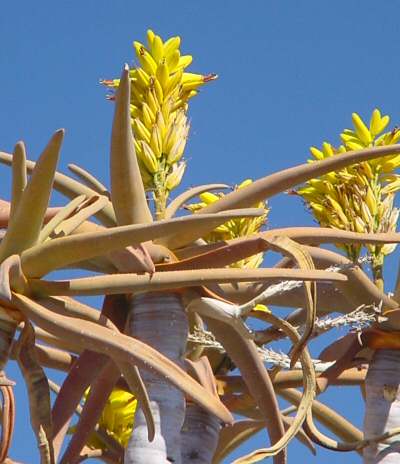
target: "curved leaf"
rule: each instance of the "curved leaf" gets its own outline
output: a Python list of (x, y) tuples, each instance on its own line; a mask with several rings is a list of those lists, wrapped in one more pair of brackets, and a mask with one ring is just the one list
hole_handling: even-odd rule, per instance
[[(301, 353), (300, 358), (303, 370), (303, 382), (304, 392), (296, 415), (288, 429), (278, 442), (274, 443), (271, 447), (257, 450), (250, 454), (239, 459), (233, 462), (240, 464), (257, 462), (267, 457), (274, 455), (287, 445), (292, 438), (296, 435), (305, 419), (312, 404), (315, 394), (315, 387), (316, 385), (315, 374), (309, 353), (305, 346)], [(267, 312), (263, 312), (265, 320), (286, 333), (294, 344), (298, 343), (300, 337), (297, 331), (287, 322)]]
[[(187, 227), (173, 234), (156, 239), (155, 243), (162, 245), (172, 250), (182, 247), (202, 237), (212, 231), (216, 227), (204, 222), (203, 224), (199, 223), (198, 227), (191, 229)], [(266, 210), (259, 208), (245, 208), (230, 211), (226, 209), (225, 213), (231, 214), (231, 220), (235, 217), (249, 217), (247, 213), (253, 212), (252, 216), (261, 216)], [(210, 215), (196, 214), (191, 216), (185, 216), (178, 218), (180, 219), (192, 217), (202, 217), (206, 216), (210, 217)], [(222, 214), (221, 212), (216, 215)], [(233, 215), (237, 213), (237, 216)]]
[(178, 366), (167, 358), (149, 346), (131, 337), (113, 332), (106, 328), (84, 320), (77, 326), (74, 319), (52, 313), (44, 307), (31, 300), (25, 296), (13, 293), (12, 303), (36, 324), (60, 337), (72, 337), (76, 343), (81, 344), (82, 348), (87, 348), (107, 355), (119, 362), (123, 361), (147, 370), (151, 369), (188, 395), (199, 405), (225, 422), (232, 423), (232, 417), (227, 409), (209, 393), (189, 376)]
[[(298, 244), (289, 238), (284, 236), (275, 235), (270, 238), (264, 238), (268, 243), (269, 248), (280, 253), (293, 260), (299, 269), (306, 270), (315, 270), (313, 261), (306, 248)], [(316, 286), (315, 282), (303, 282), (306, 315), (305, 326), (303, 333), (300, 339), (293, 348), (291, 355), (291, 367), (293, 367), (306, 343), (313, 333), (316, 316)], [(240, 310), (243, 316), (247, 314), (259, 303), (263, 300), (263, 292), (249, 302), (240, 306)]]
[(45, 298), (36, 298), (37, 302), (55, 313), (79, 319), (90, 321), (101, 325), (117, 332), (119, 331), (113, 322), (98, 310), (74, 299), (66, 297), (47, 297)]
[(216, 451), (213, 458), (213, 464), (219, 464), (225, 457), (236, 449), (246, 441), (264, 428), (265, 422), (261, 420), (241, 420), (236, 422), (231, 426), (223, 428), (220, 433), (219, 440)]
[(76, 462), (83, 447), (90, 437), (93, 432), (110, 395), (116, 383), (120, 376), (120, 371), (113, 362), (108, 361), (101, 369), (99, 374), (93, 383), (90, 388), (90, 393), (83, 406), (78, 423), (71, 439), (60, 461), (60, 464), (67, 464), (72, 462)]
[(63, 383), (54, 403), (52, 411), (53, 427), (53, 445), (56, 458), (57, 459), (61, 449), (70, 421), (77, 406), (80, 402), (86, 389), (87, 389), (109, 359), (106, 355), (99, 353), (85, 350), (75, 362)]
[(198, 195), (207, 191), (219, 189), (225, 189), (230, 187), (225, 184), (207, 184), (204, 185), (193, 187), (179, 195), (170, 203), (166, 209), (165, 214), (165, 219), (172, 218), (185, 203), (194, 197), (198, 196)]
[(68, 165), (68, 169), (78, 177), (90, 188), (98, 193), (98, 194), (106, 196), (107, 198), (111, 197), (106, 187), (95, 177), (83, 168), (75, 164), (71, 163)]
[(223, 253), (224, 250), (230, 250), (234, 253), (242, 253), (242, 248), (247, 248), (250, 256), (250, 250), (255, 254), (266, 250), (266, 246), (262, 239), (277, 236), (286, 236), (301, 244), (315, 245), (327, 243), (332, 244), (375, 244), (400, 243), (400, 234), (395, 232), (370, 234), (359, 233), (330, 228), (318, 227), (289, 227), (287, 228), (272, 229), (248, 236), (214, 243), (191, 246), (178, 250), (174, 253), (182, 260), (187, 261), (197, 258), (202, 258), (208, 256), (214, 256), (218, 257), (219, 252)]
[(317, 265), (321, 265), (325, 268), (329, 266), (340, 266), (340, 272), (346, 275), (349, 280), (345, 283), (336, 283), (339, 290), (354, 304), (358, 306), (365, 304), (374, 304), (378, 306), (383, 302), (383, 309), (397, 309), (399, 304), (390, 298), (381, 291), (358, 266), (345, 257), (337, 253), (328, 250), (306, 246), (306, 248)]
[(319, 161), (304, 164), (283, 170), (255, 181), (247, 186), (230, 193), (219, 200), (207, 206), (201, 210), (201, 214), (213, 213), (225, 210), (248, 207), (299, 184), (332, 171), (340, 169), (362, 161), (379, 158), (400, 153), (400, 145), (385, 146), (369, 148), (362, 150), (347, 152), (346, 155), (335, 156)]

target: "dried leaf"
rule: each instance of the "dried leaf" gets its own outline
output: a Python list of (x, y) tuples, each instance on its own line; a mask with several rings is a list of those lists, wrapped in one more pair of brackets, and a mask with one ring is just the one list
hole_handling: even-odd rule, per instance
[[(363, 435), (361, 431), (342, 416), (324, 404), (314, 399), (312, 406), (312, 413), (318, 420), (322, 424), (342, 439), (348, 441), (357, 442), (363, 439)], [(290, 389), (278, 390), (279, 395), (280, 395), (292, 404), (298, 405), (301, 398), (301, 392), (292, 388)], [(329, 444), (333, 444), (333, 441)]]
[(80, 205), (87, 199), (86, 195), (79, 195), (58, 211), (54, 216), (42, 229), (39, 235), (38, 243), (40, 243), (46, 240), (58, 225), (73, 213), (77, 208)]
[(228, 455), (250, 438), (264, 428), (265, 422), (261, 420), (240, 420), (242, 421), (237, 421), (231, 426), (223, 427), (220, 433), (219, 440), (216, 451), (213, 458), (213, 464), (218, 464)]
[(1, 404), (1, 422), (0, 420), (1, 428), (0, 455), (0, 462), (6, 462), (7, 455), (12, 443), (15, 421), (15, 400), (12, 385), (6, 385), (9, 381), (5, 376), (3, 372), (1, 372), (0, 377), (2, 401)]
[(108, 201), (107, 197), (103, 196), (94, 196), (79, 205), (76, 212), (54, 227), (53, 236), (56, 237), (61, 237), (69, 235), (75, 230), (83, 223), (93, 215), (95, 215), (105, 207)]
[[(240, 369), (242, 376), (250, 392), (257, 404), (266, 423), (271, 442), (281, 444), (284, 433), (284, 429), (277, 401), (269, 374), (262, 362), (258, 354), (257, 348), (253, 341), (242, 337), (230, 326), (213, 319), (206, 318), (207, 325), (213, 333), (218, 341), (222, 344), (235, 365)], [(278, 448), (274, 446), (274, 452), (269, 455), (279, 454), (274, 462), (285, 462), (286, 453), (284, 448), (286, 445)]]
[[(298, 244), (289, 238), (282, 236), (272, 236), (274, 237), (264, 239), (272, 250), (283, 254), (294, 261), (299, 269), (306, 270), (314, 270), (315, 268), (313, 261), (306, 248)], [(316, 286), (315, 282), (305, 282), (303, 283), (306, 314), (305, 328), (300, 340), (293, 348), (291, 355), (291, 368), (296, 363), (302, 350), (313, 332), (316, 316)], [(263, 302), (263, 293), (262, 293), (249, 302), (239, 307), (243, 316), (255, 308), (257, 304)]]
[[(304, 392), (295, 417), (292, 423), (281, 439), (268, 448), (258, 450), (235, 461), (235, 464), (240, 464), (257, 462), (267, 457), (274, 455), (286, 446), (292, 438), (296, 435), (305, 419), (311, 407), (315, 394), (315, 384), (316, 386), (315, 374), (309, 353), (305, 346), (301, 353), (300, 359), (303, 369), (303, 382)], [(286, 333), (294, 344), (298, 343), (300, 337), (296, 330), (287, 322), (277, 317), (270, 313), (265, 312), (263, 316), (265, 320)]]
[(42, 368), (37, 361), (35, 353), (35, 342), (34, 331), (32, 326), (26, 319), (25, 324), (17, 345), (17, 361), (24, 377), (28, 392), (30, 409), (31, 424), (36, 436), (41, 459), (41, 464), (55, 464), (54, 452), (52, 444), (52, 427), (51, 416), (50, 393), (47, 378)]

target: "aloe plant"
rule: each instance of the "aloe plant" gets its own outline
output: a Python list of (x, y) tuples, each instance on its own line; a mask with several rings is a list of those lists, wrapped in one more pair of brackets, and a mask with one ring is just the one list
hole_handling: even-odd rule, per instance
[[(395, 214), (387, 214), (387, 228), (332, 228), (321, 214), (321, 226), (262, 230), (268, 198), (307, 182), (316, 190), (319, 176), (353, 175), (358, 179), (381, 166), (395, 166), (400, 148), (391, 137), (378, 144), (359, 117), (353, 117), (356, 131), (345, 133), (346, 148), (329, 157), (287, 169), (241, 185), (229, 193), (221, 193), (227, 186), (223, 183), (193, 187), (168, 202), (172, 192), (181, 180), (186, 164), (182, 161), (188, 132), (187, 106), (197, 87), (217, 77), (183, 72), (192, 59), (179, 53), (179, 37), (165, 41), (150, 31), (148, 48), (135, 42), (140, 67), (131, 70), (125, 66), (120, 79), (104, 82), (117, 91), (110, 97), (115, 103), (110, 154), (110, 190), (84, 168), (69, 165), (79, 181), (56, 171), (64, 131), (56, 131), (37, 162), (27, 161), (23, 143), (17, 143), (13, 155), (0, 151), (0, 162), (12, 166), (11, 202), (0, 201), (0, 224), (5, 230), (0, 242), (0, 315), (1, 369), (11, 357), (17, 358), (29, 392), (31, 423), (37, 439), (41, 463), (74, 462), (96, 456), (107, 462), (217, 463), (258, 431), (266, 428), (271, 444), (234, 461), (247, 464), (271, 457), (275, 463), (287, 462), (287, 444), (295, 437), (313, 453), (317, 444), (333, 450), (365, 452), (366, 462), (377, 462), (376, 453), (383, 439), (396, 436), (400, 430), (386, 430), (372, 410), (378, 403), (370, 399), (380, 367), (397, 359), (398, 342), (392, 332), (398, 329), (398, 289), (393, 297), (385, 294), (382, 282), (382, 259), (400, 240), (394, 226)], [(314, 397), (328, 386), (364, 385), (366, 368), (354, 369), (351, 363), (362, 347), (381, 350), (373, 359), (367, 381), (366, 435)], [(376, 322), (357, 337), (351, 333), (322, 352), (319, 360), (312, 360), (307, 348), (309, 340), (319, 335), (320, 317), (339, 308), (346, 314), (361, 305), (380, 306), (384, 308), (369, 315)], [(6, 459), (13, 428), (12, 383), (5, 377), (0, 377), (3, 400), (1, 459)], [(286, 362), (271, 372), (265, 365), (265, 344), (285, 336), (293, 345)], [(362, 245), (375, 253), (373, 281), (355, 258)], [(77, 266), (86, 273), (84, 277), (59, 280), (45, 278), (50, 271)], [(68, 373), (60, 389), (48, 380), (43, 365)], [(83, 295), (104, 296), (101, 312), (72, 298)], [(49, 209), (49, 199), (53, 187), (71, 200), (64, 206)], [(273, 267), (259, 267), (264, 253), (279, 252), (283, 259)], [(376, 198), (365, 197), (366, 204), (379, 216), (379, 179), (374, 176)], [(284, 320), (271, 312), (274, 305), (298, 308)], [(353, 253), (349, 257), (318, 247), (326, 243), (337, 244)], [(375, 112), (370, 128), (375, 136), (386, 120)], [(342, 442), (321, 433), (313, 422), (315, 416)], [(199, 196), (203, 204), (190, 207), (192, 214), (180, 215), (189, 201)], [(380, 386), (386, 402), (394, 401), (394, 388)], [(280, 410), (277, 395), (294, 404), (290, 410)], [(248, 318), (258, 319), (263, 328), (255, 331), (248, 327)], [(391, 195), (398, 178), (384, 178), (392, 186), (382, 194)], [(306, 198), (318, 193), (305, 187), (297, 192)], [(72, 434), (63, 456), (59, 456), (67, 433)], [(50, 404), (50, 387), (58, 393), (54, 405)], [(77, 411), (80, 420), (70, 429), (70, 420)], [(243, 421), (234, 420), (233, 413), (245, 416)], [(123, 391), (136, 401), (126, 401)], [(19, 331), (18, 342), (11, 343)], [(338, 212), (336, 203), (329, 203)]]

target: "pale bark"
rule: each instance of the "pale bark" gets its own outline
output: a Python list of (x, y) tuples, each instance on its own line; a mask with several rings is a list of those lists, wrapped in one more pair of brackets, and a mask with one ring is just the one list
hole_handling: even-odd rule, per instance
[(218, 442), (221, 425), (219, 419), (195, 404), (189, 403), (186, 408), (186, 415), (184, 424), (182, 430), (182, 462), (185, 464), (211, 464)]
[[(125, 464), (172, 463), (181, 464), (181, 441), (180, 434), (185, 415), (185, 398), (181, 391), (174, 387), (170, 383), (151, 372), (142, 370), (141, 374), (148, 391), (154, 416), (156, 428), (156, 434), (153, 442), (148, 442), (146, 421), (141, 410), (136, 414), (134, 429), (125, 454)], [(168, 357), (181, 367), (184, 368), (183, 358), (185, 351), (188, 332), (188, 323), (186, 314), (179, 296), (171, 293), (145, 293), (132, 298), (130, 312), (126, 330), (128, 334), (148, 344)]]
[[(399, 391), (400, 375), (400, 355), (399, 351), (393, 350), (377, 350), (371, 362), (365, 383), (366, 391), (366, 409), (364, 421), (364, 437), (368, 438), (379, 435), (396, 427), (400, 427), (400, 395)], [(399, 436), (397, 435), (383, 443), (375, 444), (374, 443), (364, 449), (364, 464), (398, 464), (400, 461), (400, 445)]]

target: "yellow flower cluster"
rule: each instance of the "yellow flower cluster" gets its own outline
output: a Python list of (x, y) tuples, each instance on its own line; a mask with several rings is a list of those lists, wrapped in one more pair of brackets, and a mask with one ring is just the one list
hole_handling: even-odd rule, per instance
[[(265, 222), (268, 214), (266, 213), (260, 217), (250, 218), (243, 218), (233, 219), (219, 226), (203, 239), (209, 243), (212, 243), (220, 241), (224, 241), (241, 237), (252, 235), (260, 231)], [(215, 194), (210, 192), (206, 192), (199, 195), (201, 202), (184, 206), (192, 212), (198, 211), (210, 204), (220, 199), (225, 194), (221, 193)], [(263, 260), (263, 253), (260, 253), (232, 264), (231, 267), (240, 268), (256, 268), (260, 266)], [(247, 179), (237, 186), (236, 189), (242, 188), (252, 183), (252, 179)], [(267, 209), (266, 202), (261, 202), (253, 206), (256, 207)]]
[[(163, 212), (169, 192), (178, 186), (184, 173), (186, 164), (182, 159), (190, 127), (187, 118), (188, 100), (197, 94), (200, 86), (217, 78), (215, 74), (204, 75), (185, 72), (185, 69), (192, 63), (192, 56), (180, 54), (180, 36), (172, 37), (165, 42), (157, 35), (152, 30), (147, 31), (148, 47), (135, 40), (134, 45), (135, 52), (140, 66), (130, 71), (131, 87), (131, 112), (136, 151), (143, 180), (147, 190), (153, 190), (157, 208)], [(116, 88), (119, 84), (119, 79), (102, 81), (107, 87)]]
[[(364, 162), (333, 172), (324, 175), (317, 179), (313, 179), (307, 182), (304, 187), (298, 189), (296, 193), (302, 196), (321, 226), (357, 232), (371, 233), (395, 231), (399, 214), (399, 210), (393, 206), (394, 194), (400, 187), (400, 176), (393, 171), (400, 166), (400, 154)], [(309, 161), (321, 160), (333, 156), (344, 155), (348, 152), (374, 146), (379, 146), (395, 144), (400, 140), (400, 131), (396, 128), (391, 131), (384, 132), (390, 121), (389, 116), (382, 116), (379, 110), (374, 109), (368, 126), (357, 113), (353, 113), (352, 118), (354, 129), (345, 129), (341, 135), (342, 144), (337, 148), (333, 147), (330, 143), (324, 142), (321, 149), (312, 146), (310, 150), (314, 159)], [(384, 256), (394, 251), (395, 245), (378, 246), (370, 245), (367, 248), (376, 262), (382, 261)], [(343, 247), (351, 259), (357, 259), (362, 247), (358, 245), (352, 245)]]
[[(121, 389), (115, 388), (112, 392), (104, 408), (98, 423), (98, 425), (120, 444), (125, 448), (127, 445), (133, 428), (134, 418), (137, 406), (137, 401), (132, 394)], [(94, 449), (104, 449), (104, 444), (96, 434), (92, 434), (86, 445)], [(87, 398), (88, 392), (86, 392), (85, 396)]]

